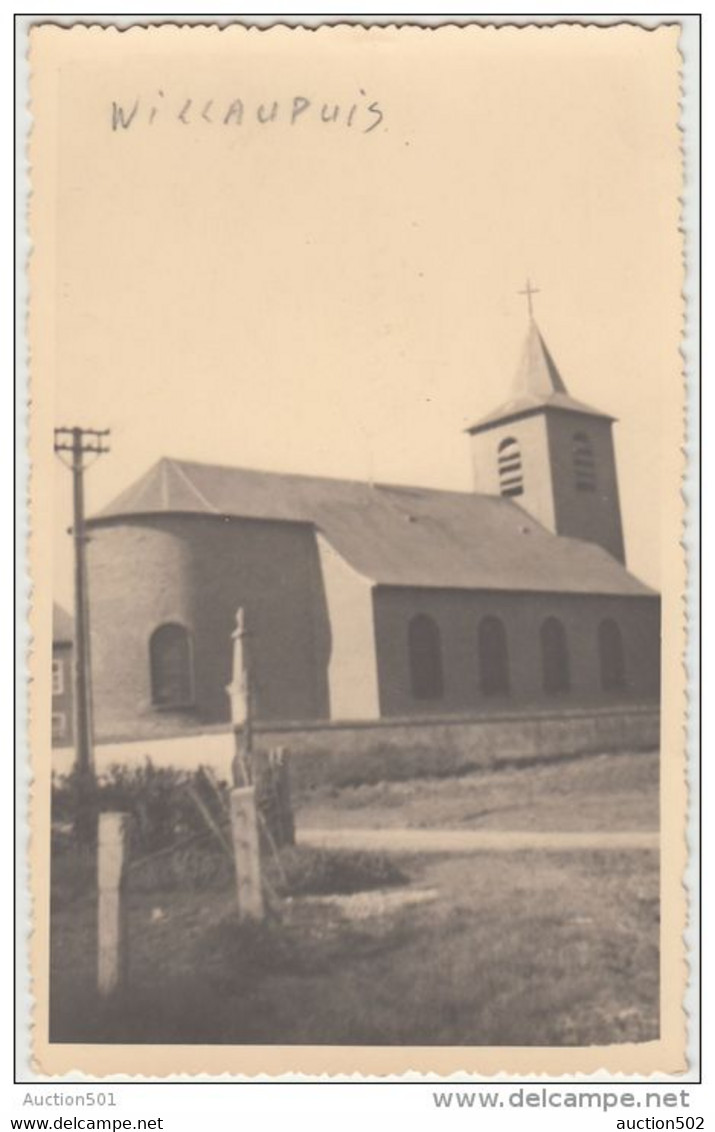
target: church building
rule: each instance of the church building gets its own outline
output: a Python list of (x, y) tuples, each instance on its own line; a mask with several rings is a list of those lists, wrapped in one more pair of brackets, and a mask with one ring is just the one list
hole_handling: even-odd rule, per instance
[(89, 522), (88, 560), (95, 729), (98, 739), (175, 734), (228, 723), (234, 623), (238, 607), (244, 608), (249, 637), (256, 718), (261, 721), (360, 721), (447, 716), (478, 718), (487, 713), (657, 702), (659, 692), (660, 612), (658, 595), (626, 570), (611, 417), (571, 396), (532, 317), (509, 401), (467, 429), (474, 476), (473, 491), (459, 492), (250, 470), (164, 458)]

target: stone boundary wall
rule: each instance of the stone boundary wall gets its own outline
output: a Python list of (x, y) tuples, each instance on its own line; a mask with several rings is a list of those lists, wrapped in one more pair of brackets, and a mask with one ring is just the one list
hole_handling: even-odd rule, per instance
[(475, 769), (542, 761), (590, 753), (648, 750), (659, 748), (660, 714), (657, 706), (622, 709), (594, 710), (471, 718), (448, 718), (419, 722), (412, 720), (384, 720), (373, 723), (331, 724), (308, 728), (286, 727), (256, 728), (256, 743), (263, 747), (285, 747), (289, 753), (292, 780), (300, 788), (326, 783), (345, 785), (422, 776), (440, 777)]
[[(256, 725), (255, 744), (262, 749), (284, 747), (288, 753), (292, 783), (299, 789), (325, 784), (343, 785), (426, 776), (446, 776), (474, 769), (543, 761), (594, 753), (658, 749), (661, 717), (657, 705), (546, 712), (515, 713), (476, 717), (436, 717), (429, 720), (399, 719), (337, 723)], [(235, 740), (231, 731), (214, 729), (170, 738), (150, 738), (98, 744), (95, 750), (97, 772), (106, 772), (112, 764), (139, 765), (149, 757), (155, 765), (182, 768), (211, 766), (221, 778), (228, 778)], [(71, 769), (74, 754), (70, 748), (54, 749), (52, 759), (53, 771), (63, 775)]]

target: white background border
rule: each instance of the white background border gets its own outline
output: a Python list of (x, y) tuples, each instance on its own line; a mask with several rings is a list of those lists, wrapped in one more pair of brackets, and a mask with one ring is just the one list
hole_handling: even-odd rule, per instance
[[(679, 20), (682, 25), (681, 49), (684, 57), (682, 118), (686, 171), (683, 223), (686, 235), (688, 320), (683, 344), (689, 387), (689, 475), (684, 487), (690, 508), (686, 541), (691, 569), (689, 608), (692, 629), (688, 656), (691, 685), (690, 764), (693, 806), (690, 829), (692, 852), (687, 883), (697, 892), (698, 712), (698, 505), (699, 436), (698, 373), (699, 230), (698, 157), (699, 28), (696, 13), (629, 13), (575, 15), (563, 9), (547, 16), (528, 6), (518, 17), (510, 13), (430, 15), (409, 13), (299, 15), (295, 13), (236, 15), (229, 13), (197, 14), (164, 12), (161, 4), (153, 16), (78, 11), (68, 17), (52, 13), (17, 17), (17, 216), (18, 220), (16, 462), (17, 488), (17, 682), (18, 704), (16, 747), (18, 769), (17, 826), (18, 901), (17, 922), (18, 1026), (13, 1035), (11, 1012), (6, 1008), (7, 1028), (3, 1027), (2, 1081), (8, 1115), (30, 1117), (80, 1114), (88, 1110), (22, 1108), (26, 1093), (47, 1095), (49, 1085), (10, 1085), (14, 1042), (19, 1079), (30, 1080), (28, 1018), (29, 992), (24, 944), (30, 912), (24, 880), (27, 832), (24, 826), (27, 783), (23, 661), (29, 643), (24, 619), (29, 593), (23, 550), (27, 521), (24, 505), (27, 487), (25, 387), (27, 366), (23, 316), (27, 296), (23, 268), (29, 249), (24, 231), (27, 190), (25, 156), (27, 68), (24, 56), (27, 28), (40, 19), (66, 23), (95, 20), (122, 24), (172, 19), (188, 22), (229, 21), (231, 17), (262, 24), (281, 19), (302, 24), (360, 19), (365, 22), (514, 22), (550, 22), (565, 17), (573, 21), (613, 23), (624, 18), (648, 25)], [(245, 1121), (308, 1118), (318, 1128), (373, 1119), (384, 1123), (400, 1115), (422, 1127), (454, 1120), (490, 1128), (518, 1126), (520, 1109), (488, 1114), (482, 1110), (435, 1110), (430, 1085), (265, 1085), (254, 1086), (102, 1085), (101, 1089), (113, 1088), (120, 1106), (106, 1114), (124, 1117), (164, 1117), (166, 1129), (195, 1128), (198, 1122), (215, 1129), (232, 1128)], [(715, 1111), (714, 1061), (708, 1040), (713, 1016), (708, 969), (703, 972), (704, 1085), (690, 1087), (690, 1110), (660, 1110), (659, 1116), (704, 1115), (707, 1128)], [(574, 1115), (585, 1130), (609, 1120), (612, 1129), (618, 1117), (634, 1117), (634, 1112), (613, 1110), (606, 1116), (594, 1110), (527, 1109), (529, 1123), (534, 1129), (573, 1127)], [(13, 508), (11, 490), (12, 417), (9, 378), (6, 383), (8, 402), (0, 427), (8, 433), (0, 447), (8, 532)], [(1, 119), (7, 157), (11, 152), (13, 95), (9, 53), (12, 49), (12, 31), (4, 21), (8, 51), (1, 81), (6, 87)], [(690, 1057), (693, 1073), (664, 1089), (676, 1089), (698, 1076), (698, 987), (691, 982), (686, 1005), (691, 1013)], [(2, 317), (7, 323), (2, 339), (8, 350), (13, 337), (10, 271), (3, 275)], [(10, 758), (5, 760), (7, 811), (2, 829), (8, 855), (12, 852)], [(3, 654), (3, 694), (7, 699), (4, 719), (10, 719), (10, 647)], [(707, 897), (704, 911), (705, 957), (715, 946)], [(12, 593), (9, 556), (2, 558), (2, 594)], [(713, 421), (706, 376), (703, 383), (703, 420)], [(12, 206), (10, 176), (1, 182), (9, 217)], [(707, 38), (707, 17), (703, 31), (703, 57), (715, 63)], [(696, 945), (699, 924), (694, 919), (689, 930), (689, 951)], [(4, 970), (11, 970), (9, 936), (6, 932)], [(704, 147), (704, 185), (713, 154)], [(704, 784), (707, 789), (708, 734), (705, 730)], [(704, 596), (704, 624), (708, 624), (708, 598)], [(77, 1086), (67, 1086), (50, 1091), (74, 1091)], [(705, 322), (704, 339), (707, 349), (709, 328)]]

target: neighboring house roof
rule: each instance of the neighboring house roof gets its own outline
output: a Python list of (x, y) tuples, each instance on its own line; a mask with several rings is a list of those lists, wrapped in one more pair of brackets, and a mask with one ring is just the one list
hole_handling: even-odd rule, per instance
[(571, 397), (535, 322), (532, 317), (520, 361), (512, 385), (512, 398), (467, 429), (468, 433), (476, 433), (517, 417), (534, 413), (547, 408), (585, 414), (610, 420), (614, 418)]
[(74, 623), (72, 617), (63, 607), (56, 603), (53, 603), (53, 644), (69, 644), (73, 642), (74, 638)]
[(601, 594), (637, 596), (654, 594), (601, 547), (586, 541), (554, 536), (510, 499), (480, 494), (302, 476), (164, 459), (90, 521), (92, 525), (146, 516), (181, 514), (295, 522), (313, 525), (354, 569), (380, 585)]

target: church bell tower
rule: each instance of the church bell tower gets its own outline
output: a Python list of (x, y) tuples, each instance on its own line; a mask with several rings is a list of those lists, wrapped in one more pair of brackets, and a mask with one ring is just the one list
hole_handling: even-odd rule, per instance
[(528, 282), (526, 291), (529, 307), (529, 324), (521, 358), (512, 386), (511, 399), (467, 430), (471, 438), (475, 490), (481, 493), (500, 495), (513, 500), (554, 533), (595, 542), (622, 562), (625, 558), (612, 430), (614, 418), (571, 397), (534, 320), (532, 308), (533, 290)]

